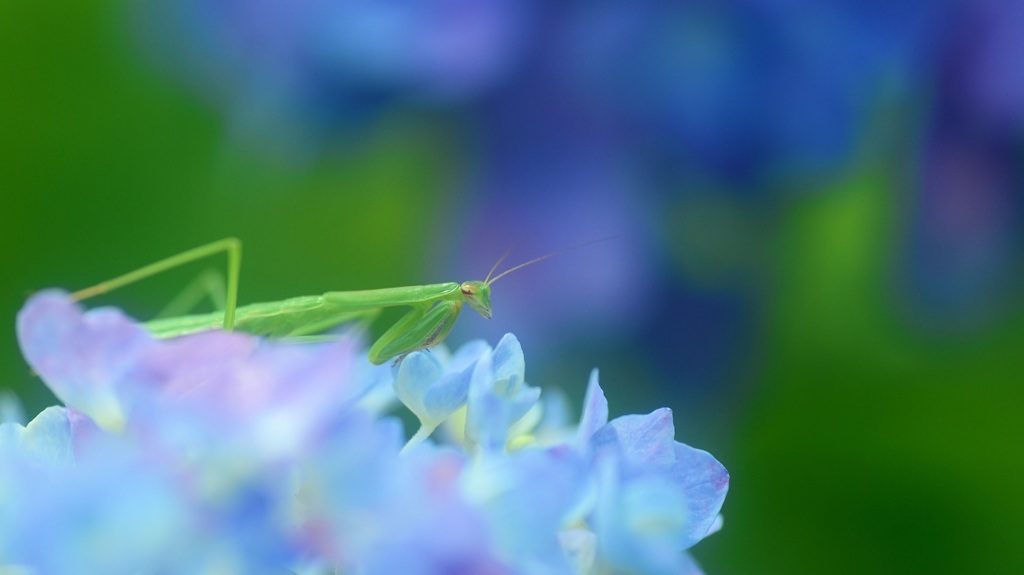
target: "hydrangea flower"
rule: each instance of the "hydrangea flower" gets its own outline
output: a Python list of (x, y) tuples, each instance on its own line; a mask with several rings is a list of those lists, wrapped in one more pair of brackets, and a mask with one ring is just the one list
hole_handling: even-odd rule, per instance
[[(544, 404), (553, 414), (541, 416), (540, 388), (526, 384), (524, 357), (518, 339), (508, 334), (493, 348), (482, 341), (470, 342), (450, 355), (445, 349), (410, 354), (397, 367), (370, 366), (359, 343), (344, 336), (332, 344), (287, 344), (216, 330), (169, 340), (157, 340), (116, 308), (85, 311), (64, 292), (52, 290), (33, 295), (18, 316), (18, 334), (26, 360), (66, 405), (47, 408), (28, 424), (0, 422), (0, 567), (42, 573), (226, 573), (495, 574), (700, 573), (685, 550), (716, 529), (729, 478), (723, 466), (707, 453), (675, 442), (669, 410), (608, 420), (608, 408), (594, 371), (579, 426), (565, 426), (556, 399)], [(411, 440), (378, 397), (387, 386), (424, 426)], [(442, 424), (461, 433), (430, 434)]]

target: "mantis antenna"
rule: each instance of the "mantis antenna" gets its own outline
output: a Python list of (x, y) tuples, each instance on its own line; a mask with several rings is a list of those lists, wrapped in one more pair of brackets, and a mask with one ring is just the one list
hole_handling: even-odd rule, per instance
[(594, 240), (572, 246), (546, 254), (515, 266), (502, 272), (493, 278), (490, 277), (496, 267), (505, 259), (512, 249), (511, 247), (502, 255), (492, 268), (485, 281), (484, 284), (489, 286), (502, 277), (506, 276), (510, 273), (552, 257), (570, 251), (589, 246), (598, 243), (613, 239), (618, 236), (610, 236)]
[(499, 265), (507, 258), (518, 244), (518, 242), (510, 245), (501, 256), (497, 260), (489, 271), (483, 283), (486, 285), (489, 285), (489, 281), (491, 276)]

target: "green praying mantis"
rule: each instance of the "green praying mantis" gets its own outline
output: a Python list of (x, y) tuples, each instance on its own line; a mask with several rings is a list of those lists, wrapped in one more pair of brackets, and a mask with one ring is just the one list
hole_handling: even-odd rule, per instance
[(237, 306), (242, 243), (236, 238), (225, 238), (164, 259), (112, 279), (72, 293), (72, 297), (79, 301), (105, 293), (182, 265), (220, 253), (227, 253), (228, 260), (225, 311), (161, 318), (144, 323), (145, 327), (158, 338), (176, 337), (211, 329), (237, 330), (265, 337), (304, 337), (319, 334), (333, 327), (352, 321), (372, 322), (383, 308), (408, 305), (411, 309), (374, 341), (369, 351), (369, 360), (376, 365), (394, 358), (396, 363), (410, 353), (429, 348), (442, 342), (450, 332), (465, 303), (487, 319), (492, 317), (490, 285), (510, 273), (558, 254), (607, 239), (596, 240), (547, 254), (493, 275), (496, 269), (512, 250), (507, 250), (495, 263), (484, 280), (445, 283), (354, 291), (334, 291), (319, 295), (295, 297), (278, 301)]

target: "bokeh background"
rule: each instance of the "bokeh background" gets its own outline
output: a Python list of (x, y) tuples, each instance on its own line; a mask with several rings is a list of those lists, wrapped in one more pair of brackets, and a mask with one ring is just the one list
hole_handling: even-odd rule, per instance
[[(710, 574), (1024, 573), (1024, 107), (1024, 4), (1018, 0), (762, 1), (354, 0), (80, 0), (63, 4), (0, 2), (0, 318), (0, 386), (18, 394), (30, 416), (53, 400), (20, 359), (12, 319), (29, 292), (49, 286), (80, 288), (227, 234), (245, 240), (241, 300), (250, 302), (333, 291), (481, 278), (507, 246), (516, 245), (510, 264), (591, 240), (615, 236), (509, 275), (494, 286), (495, 318), (488, 322), (467, 310), (449, 341), (517, 333), (525, 349), (530, 383), (563, 390), (578, 406), (590, 367), (598, 366), (614, 415), (674, 407), (678, 439), (714, 452), (733, 474), (724, 530), (697, 546), (695, 554)], [(161, 276), (99, 299), (150, 318), (213, 260)]]

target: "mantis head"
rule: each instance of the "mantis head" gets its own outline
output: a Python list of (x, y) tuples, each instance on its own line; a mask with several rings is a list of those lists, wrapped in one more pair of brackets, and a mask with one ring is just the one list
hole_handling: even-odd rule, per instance
[(467, 304), (478, 312), (486, 319), (491, 319), (492, 313), (490, 298), (490, 289), (489, 284), (479, 281), (466, 281), (461, 284), (460, 289), (463, 299)]

